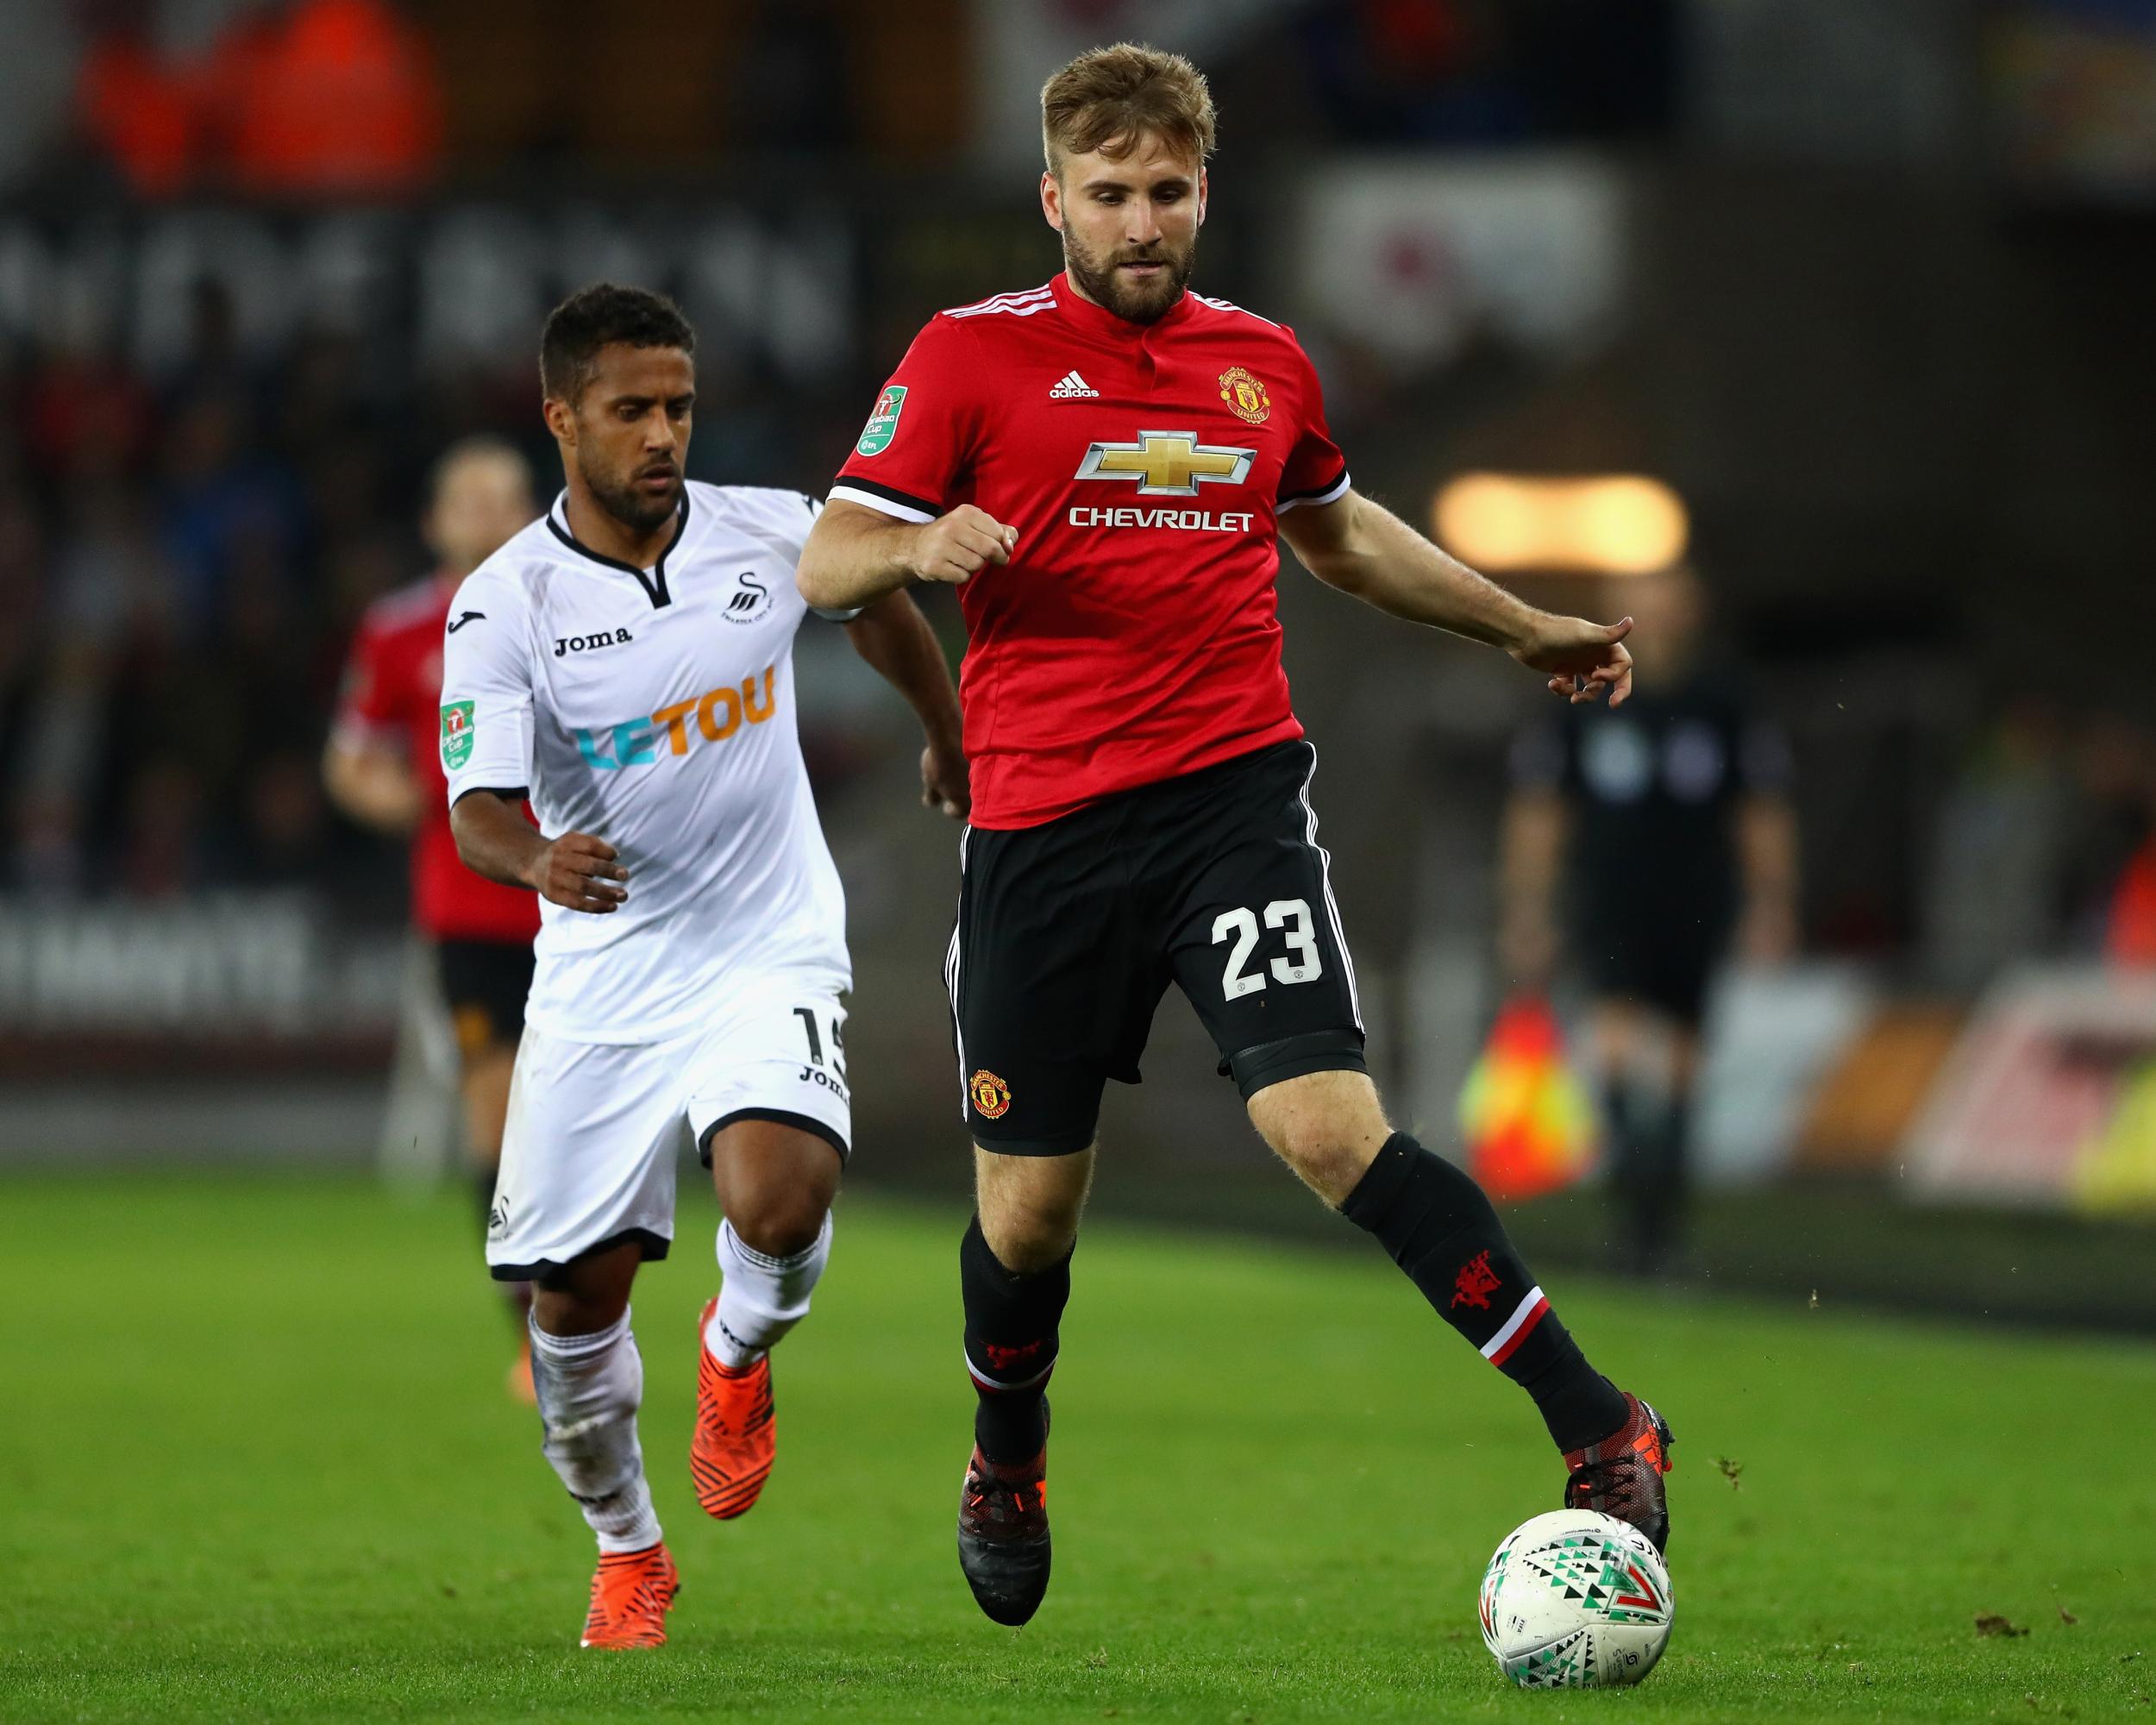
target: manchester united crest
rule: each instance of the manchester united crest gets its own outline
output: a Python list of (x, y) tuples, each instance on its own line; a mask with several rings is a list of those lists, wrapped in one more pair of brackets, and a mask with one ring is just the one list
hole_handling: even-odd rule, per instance
[(1264, 384), (1243, 367), (1232, 367), (1221, 374), (1219, 380), (1220, 398), (1238, 417), (1252, 424), (1262, 423), (1270, 414), (1270, 403)]
[(969, 1093), (974, 1107), (982, 1117), (992, 1120), (1000, 1118), (1010, 1107), (1011, 1095), (1009, 1087), (1000, 1077), (984, 1069), (975, 1071), (969, 1082)]

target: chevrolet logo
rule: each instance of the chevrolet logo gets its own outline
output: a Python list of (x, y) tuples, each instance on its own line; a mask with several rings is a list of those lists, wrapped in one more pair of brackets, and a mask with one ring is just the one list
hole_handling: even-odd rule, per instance
[(1083, 480), (1135, 480), (1140, 494), (1195, 497), (1202, 482), (1244, 483), (1256, 452), (1250, 448), (1199, 444), (1195, 432), (1144, 430), (1133, 443), (1094, 442), (1075, 477)]

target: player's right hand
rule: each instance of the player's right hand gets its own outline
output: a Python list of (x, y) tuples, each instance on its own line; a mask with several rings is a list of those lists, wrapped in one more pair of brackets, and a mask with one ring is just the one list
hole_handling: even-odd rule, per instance
[(611, 913), (625, 900), (628, 871), (618, 863), (617, 849), (597, 836), (573, 831), (561, 834), (536, 854), (527, 873), (531, 885), (545, 900), (568, 909), (593, 913)]
[(909, 561), (912, 574), (919, 580), (956, 585), (963, 583), (987, 564), (1007, 564), (1017, 543), (1017, 529), (1000, 523), (984, 511), (970, 505), (962, 505), (919, 529)]

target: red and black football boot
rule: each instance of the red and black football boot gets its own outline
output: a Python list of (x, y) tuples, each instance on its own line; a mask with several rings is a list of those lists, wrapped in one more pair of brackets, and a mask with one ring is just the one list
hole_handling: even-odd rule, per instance
[(1570, 1472), (1563, 1500), (1566, 1508), (1584, 1508), (1611, 1515), (1641, 1529), (1658, 1551), (1665, 1551), (1670, 1528), (1663, 1477), (1672, 1467), (1673, 1433), (1651, 1405), (1626, 1393), (1629, 1417), (1623, 1426), (1601, 1442), (1564, 1454)]
[(961, 1565), (978, 1605), (994, 1622), (1012, 1628), (1025, 1624), (1044, 1598), (1050, 1573), (1051, 1542), (1045, 1504), (1045, 1447), (1028, 1462), (1017, 1465), (992, 1464), (976, 1445), (968, 1461), (962, 1489), (956, 1536)]

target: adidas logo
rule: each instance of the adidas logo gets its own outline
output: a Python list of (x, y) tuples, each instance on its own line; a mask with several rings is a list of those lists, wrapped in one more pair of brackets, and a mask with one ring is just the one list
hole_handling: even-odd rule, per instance
[(1067, 374), (1050, 388), (1050, 399), (1061, 399), (1087, 398), (1097, 398), (1100, 392), (1092, 387), (1074, 370)]

